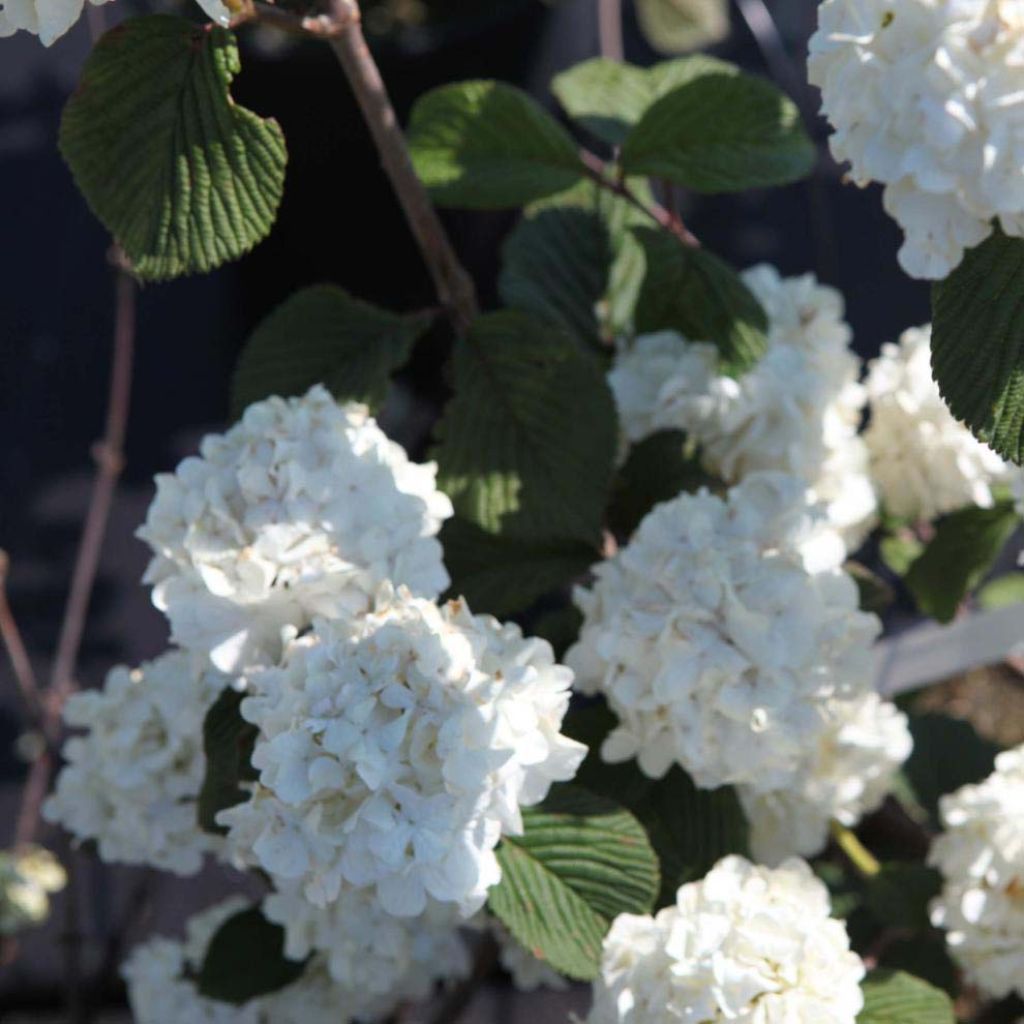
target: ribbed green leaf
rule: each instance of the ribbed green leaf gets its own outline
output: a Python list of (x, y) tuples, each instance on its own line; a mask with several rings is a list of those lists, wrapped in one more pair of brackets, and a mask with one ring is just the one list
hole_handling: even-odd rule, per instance
[(635, 11), (641, 30), (653, 48), (664, 53), (682, 53), (712, 45), (726, 39), (730, 28), (728, 0), (634, 0)]
[(258, 774), (251, 764), (251, 755), (258, 731), (255, 726), (245, 721), (240, 714), (240, 704), (245, 694), (228, 687), (220, 695), (206, 714), (203, 725), (203, 743), (205, 759), (205, 773), (197, 804), (198, 825), (205, 831), (220, 834), (228, 830), (216, 822), (217, 812), (247, 800), (249, 794), (241, 788), (240, 783), (255, 780)]
[(138, 276), (157, 280), (210, 270), (245, 253), (270, 232), (282, 194), (286, 160), (285, 141), (278, 125), (234, 104), (228, 89), (241, 64), (232, 33), (163, 14), (127, 20), (102, 37), (86, 63), (79, 87), (65, 109), (60, 132), (60, 149), (90, 207), (123, 248)]
[(482, 209), (520, 206), (571, 187), (585, 173), (574, 143), (561, 126), (523, 91), (501, 82), (476, 80), (438, 87), (420, 98), (412, 109), (409, 127), (409, 144), (416, 170), (438, 205)]
[(738, 374), (750, 368), (765, 351), (767, 320), (764, 310), (736, 273), (725, 263), (705, 250), (687, 247), (666, 232), (650, 228), (635, 228), (634, 233), (643, 247), (646, 269), (635, 313), (636, 330), (641, 333), (669, 329), (679, 331), (691, 340), (712, 342), (718, 347), (722, 369), (725, 373)]
[(198, 993), (210, 999), (240, 1005), (250, 1000), (276, 991), (298, 980), (304, 972), (307, 961), (294, 961), (284, 957), (284, 929), (279, 925), (268, 921), (257, 907), (251, 907), (228, 918), (211, 938), (198, 977)]
[(454, 351), (454, 395), (438, 427), (439, 482), (454, 502), (458, 515), (486, 532), (526, 541), (575, 541), (592, 546), (598, 543), (617, 441), (617, 423), (612, 397), (596, 359), (583, 353), (562, 329), (519, 312), (505, 311), (480, 317)]
[(556, 76), (552, 83), (552, 90), (566, 111), (579, 123), (594, 135), (613, 145), (622, 145), (634, 125), (639, 121), (653, 102), (677, 87), (705, 73), (739, 74), (735, 66), (711, 57), (697, 56), (690, 58), (663, 62), (646, 69), (605, 58), (594, 58), (577, 65)]
[(339, 401), (356, 400), (375, 407), (384, 401), (392, 372), (407, 359), (413, 343), (431, 323), (430, 315), (401, 316), (359, 300), (333, 284), (307, 287), (289, 297), (263, 320), (250, 337), (239, 358), (232, 382), (232, 409), (236, 417), (250, 404), (274, 394), (285, 396), (304, 394), (315, 383), (323, 383)]
[(952, 414), (1003, 457), (1021, 465), (1024, 460), (1024, 238), (1009, 238), (996, 227), (989, 239), (967, 252), (961, 264), (947, 278), (933, 287), (932, 370), (937, 384)]
[(623, 146), (620, 162), (626, 173), (664, 178), (700, 193), (718, 193), (785, 184), (806, 176), (813, 167), (817, 151), (804, 131), (797, 107), (770, 83), (751, 76), (713, 70), (678, 86), (652, 104), (630, 133)]
[(921, 979), (900, 971), (880, 970), (871, 972), (862, 984), (865, 1004), (857, 1019), (858, 1024), (955, 1024), (955, 1016), (952, 1003), (947, 995)]
[(472, 611), (503, 617), (526, 609), (542, 596), (559, 587), (566, 586), (589, 569), (601, 556), (597, 548), (577, 542), (530, 542), (486, 532), (473, 524), (454, 517), (446, 522), (440, 535), (446, 565), (452, 580), (450, 595), (465, 597)]
[(621, 913), (644, 913), (650, 910), (659, 886), (657, 860), (638, 821), (614, 802), (574, 786), (556, 786), (543, 806), (523, 811), (524, 835), (505, 837), (497, 851), (503, 874), (501, 882), (489, 891), (489, 906), (522, 945), (563, 973), (583, 981), (594, 977), (599, 969), (602, 939), (614, 917)]
[(951, 621), (964, 598), (988, 573), (1020, 522), (1012, 501), (1002, 501), (987, 509), (973, 506), (959, 510), (945, 517), (939, 524), (934, 536), (907, 571), (905, 581), (921, 611), (943, 622)]

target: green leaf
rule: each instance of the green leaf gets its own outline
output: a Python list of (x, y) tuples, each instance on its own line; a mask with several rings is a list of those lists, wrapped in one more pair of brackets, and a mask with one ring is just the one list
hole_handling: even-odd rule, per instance
[(299, 290), (269, 314), (257, 327), (242, 350), (232, 381), (232, 411), (237, 418), (249, 404), (272, 395), (290, 396), (303, 394), (314, 384), (323, 383), (338, 401), (358, 401), (377, 408), (384, 400), (392, 372), (407, 360), (414, 341), (431, 325), (430, 314), (402, 316), (361, 301), (334, 285), (318, 285)]
[(928, 713), (909, 715), (909, 726), (914, 741), (913, 752), (902, 770), (921, 806), (928, 812), (935, 824), (939, 821), (939, 798), (965, 785), (979, 782), (993, 772), (995, 758), (999, 748), (981, 737), (968, 722), (939, 714)]
[(652, 104), (630, 133), (621, 151), (621, 166), (627, 174), (664, 178), (696, 192), (714, 194), (790, 183), (806, 176), (814, 166), (817, 152), (803, 128), (797, 107), (773, 85), (757, 77), (716, 70), (681, 84)]
[(281, 989), (299, 979), (305, 970), (307, 961), (288, 960), (284, 954), (284, 928), (264, 918), (258, 907), (251, 907), (228, 918), (211, 938), (198, 976), (198, 992), (204, 997), (237, 1005)]
[(690, 339), (711, 342), (717, 346), (723, 371), (735, 375), (749, 369), (766, 350), (767, 317), (760, 304), (735, 272), (726, 264), (705, 250), (687, 247), (666, 232), (650, 228), (635, 228), (634, 233), (645, 251), (646, 271), (637, 304), (635, 318), (638, 334), (668, 329), (678, 331)]
[(885, 537), (880, 541), (879, 550), (880, 556), (884, 564), (899, 577), (904, 577), (912, 564), (922, 553), (925, 545), (909, 530), (903, 530)]
[(664, 62), (646, 69), (601, 57), (585, 61), (556, 76), (552, 83), (551, 89), (570, 116), (594, 135), (613, 145), (621, 145), (652, 103), (678, 86), (706, 73), (738, 74), (738, 68), (710, 57), (699, 56), (691, 58)]
[(472, 611), (504, 617), (527, 608), (543, 595), (568, 584), (588, 570), (601, 556), (597, 548), (575, 541), (527, 541), (486, 532), (478, 526), (455, 517), (447, 521), (440, 534), (446, 565), (452, 580), (450, 595), (465, 597)]
[(230, 687), (224, 689), (206, 714), (203, 725), (203, 743), (205, 759), (205, 773), (197, 804), (199, 827), (208, 832), (222, 834), (228, 830), (215, 821), (218, 812), (248, 799), (248, 794), (239, 783), (255, 781), (259, 773), (251, 766), (251, 757), (258, 731), (256, 727), (242, 719), (240, 706), (245, 694)]
[(573, 141), (563, 128), (526, 93), (502, 82), (476, 80), (437, 87), (419, 99), (412, 110), (409, 127), (409, 145), (415, 167), (437, 205), (481, 209), (516, 207), (567, 189), (584, 176), (584, 168)]
[(965, 597), (987, 574), (1019, 524), (1013, 501), (1001, 501), (988, 509), (972, 506), (951, 513), (940, 522), (932, 539), (906, 572), (905, 581), (921, 611), (943, 623), (951, 620)]
[(884, 864), (878, 874), (872, 877), (868, 884), (865, 899), (868, 908), (880, 924), (889, 927), (911, 930), (925, 930), (929, 928), (928, 904), (940, 891), (942, 878), (938, 871), (925, 865), (907, 862), (892, 862)]
[(284, 138), (276, 122), (263, 119), (233, 102), (228, 87), (241, 66), (233, 34), (224, 29), (165, 15), (154, 15), (127, 20), (104, 35), (87, 60), (79, 87), (65, 108), (60, 130), (60, 149), (91, 209), (123, 248), (137, 276), (158, 280), (210, 270), (243, 255), (268, 234), (274, 222), (284, 184), (286, 153)]
[(687, 774), (676, 765), (660, 780), (650, 779), (641, 772), (634, 761), (609, 765), (600, 758), (600, 747), (606, 735), (616, 723), (615, 717), (602, 701), (571, 710), (563, 725), (563, 733), (589, 746), (589, 753), (574, 780), (594, 792), (612, 795), (632, 812), (642, 824), (658, 856), (662, 886), (656, 904), (659, 908), (673, 903), (679, 886), (703, 877), (718, 860), (729, 854), (749, 855), (747, 822), (733, 786), (712, 790), (698, 789)]
[(1024, 572), (1015, 571), (994, 579), (979, 590), (976, 596), (978, 605), (984, 610), (994, 610), (1018, 603), (1024, 602)]
[(656, 432), (633, 446), (615, 481), (608, 517), (610, 525), (617, 534), (628, 537), (655, 505), (674, 498), (684, 491), (693, 492), (703, 486), (714, 488), (722, 483), (703, 469), (697, 452), (693, 450), (683, 432), (667, 430)]
[(955, 1016), (952, 1003), (946, 994), (920, 979), (903, 972), (878, 969), (871, 972), (862, 984), (865, 1005), (857, 1019), (858, 1024), (955, 1024)]
[(438, 427), (439, 483), (452, 499), (458, 515), (487, 532), (527, 541), (577, 542), (595, 547), (600, 535), (617, 442), (617, 423), (613, 400), (596, 359), (579, 351), (571, 337), (558, 327), (517, 312), (505, 311), (480, 317), (455, 350), (453, 362), (454, 395)]
[(1024, 239), (1008, 237), (997, 227), (984, 243), (968, 251), (960, 265), (945, 280), (933, 286), (932, 370), (935, 379), (951, 413), (1003, 457), (1021, 465), (1024, 460), (1024, 315)]
[(654, 49), (666, 53), (681, 53), (710, 46), (722, 41), (728, 36), (730, 28), (728, 0), (634, 0), (635, 12), (642, 32)]
[(859, 594), (859, 608), (864, 611), (881, 614), (890, 607), (895, 599), (894, 591), (884, 579), (861, 563), (854, 560), (848, 560), (843, 567), (844, 571), (852, 577), (857, 586)]
[(638, 821), (615, 802), (573, 785), (556, 786), (542, 806), (523, 811), (524, 834), (504, 837), (497, 851), (503, 879), (489, 892), (489, 906), (522, 945), (561, 972), (579, 980), (589, 980), (598, 974), (602, 940), (612, 920), (620, 913), (648, 913), (658, 889), (658, 862)]

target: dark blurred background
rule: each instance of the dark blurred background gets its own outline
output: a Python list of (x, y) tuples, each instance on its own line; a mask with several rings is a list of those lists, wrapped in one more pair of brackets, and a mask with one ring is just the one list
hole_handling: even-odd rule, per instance
[[(79, 670), (84, 685), (97, 685), (113, 660), (134, 661), (160, 653), (166, 629), (138, 581), (147, 556), (132, 534), (146, 511), (153, 473), (172, 468), (204, 431), (224, 424), (229, 379), (236, 354), (253, 325), (297, 286), (331, 280), (362, 297), (399, 310), (433, 304), (430, 284), (332, 54), (318, 43), (296, 45), (261, 31), (243, 34), (243, 70), (233, 90), (240, 103), (280, 120), (290, 153), (285, 200), (272, 235), (247, 258), (206, 277), (144, 287), (139, 300), (137, 359), (125, 474), (112, 519)], [(11, 554), (10, 596), (30, 649), (39, 657), (53, 649), (90, 478), (89, 446), (102, 429), (112, 326), (113, 281), (105, 257), (108, 239), (81, 199), (55, 148), (59, 116), (91, 43), (84, 20), (48, 51), (25, 33), (0, 41), (0, 432), (0, 546)], [(804, 56), (815, 18), (816, 0), (739, 0), (730, 7), (731, 30), (710, 51), (775, 79), (799, 104), (822, 151), (814, 179), (785, 189), (689, 202), (684, 219), (706, 245), (741, 267), (768, 260), (788, 274), (811, 270), (844, 292), (859, 353), (871, 357), (883, 341), (928, 318), (927, 289), (902, 275), (895, 260), (899, 233), (882, 211), (878, 191), (848, 187), (825, 151), (826, 126), (815, 116), (817, 96), (805, 83)], [(433, 85), (469, 77), (496, 77), (522, 86), (554, 111), (547, 84), (554, 73), (599, 52), (597, 0), (441, 0), (384, 0), (367, 12), (367, 28), (400, 116), (404, 118), (415, 98)], [(443, 337), (421, 343), (398, 392), (398, 405), (423, 414), (383, 419), (418, 456), (426, 445), (431, 398), (442, 394)], [(494, 305), (501, 241), (514, 220), (511, 215), (446, 214), (457, 248), (475, 277), (485, 305)], [(22, 768), (14, 753), (20, 717), (5, 663), (0, 670), (0, 812), (10, 821)], [(631, 1), (625, 0), (626, 59), (640, 65), (663, 59), (639, 29)], [(102, 9), (109, 24), (141, 8), (120, 0)], [(0, 996), (41, 980), (34, 976), (0, 979)], [(428, 401), (425, 408), (401, 401), (413, 388)]]

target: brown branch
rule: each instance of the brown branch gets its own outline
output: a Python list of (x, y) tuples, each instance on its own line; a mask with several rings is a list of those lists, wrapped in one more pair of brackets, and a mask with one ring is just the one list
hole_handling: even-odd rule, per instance
[(661, 227), (674, 235), (685, 245), (692, 248), (700, 248), (700, 242), (689, 230), (677, 214), (654, 202), (648, 205), (632, 191), (623, 176), (609, 177), (607, 165), (599, 156), (584, 149), (579, 152), (588, 177), (599, 186), (620, 197), (640, 211)]
[(9, 558), (6, 552), (0, 550), (0, 634), (9, 658), (18, 688), (31, 717), (38, 723), (42, 722), (44, 714), (37, 679), (28, 653), (9, 603), (6, 586), (9, 568)]
[(622, 24), (622, 0), (597, 0), (599, 41), (601, 56), (607, 59), (622, 62), (624, 58), (624, 46)]
[(459, 332), (463, 334), (479, 313), (473, 283), (457, 257), (440, 220), (412, 164), (407, 145), (378, 68), (370, 52), (361, 28), (359, 7), (355, 0), (330, 0), (331, 31), (324, 32), (346, 75), (377, 148), (383, 166), (392, 184), (435, 285), (439, 298), (452, 317)]

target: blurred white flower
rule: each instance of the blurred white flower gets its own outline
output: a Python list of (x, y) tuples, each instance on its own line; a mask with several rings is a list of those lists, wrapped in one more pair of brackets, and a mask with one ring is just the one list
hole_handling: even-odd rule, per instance
[(761, 265), (744, 272), (743, 279), (765, 309), (769, 322), (767, 353), (748, 371), (737, 379), (718, 373), (716, 347), (699, 339), (688, 340), (673, 331), (641, 336), (618, 354), (609, 378), (624, 432), (632, 443), (662, 429), (679, 429), (700, 444), (705, 467), (729, 483), (737, 483), (750, 473), (765, 470), (785, 472), (806, 481), (810, 500), (826, 503), (832, 523), (842, 532), (850, 550), (858, 546), (873, 523), (876, 504), (867, 469), (866, 451), (858, 433), (865, 397), (859, 382), (860, 362), (850, 349), (851, 331), (844, 319), (843, 299), (836, 290), (819, 284), (811, 274), (785, 279), (771, 266)]
[(65, 704), (64, 719), (69, 726), (87, 729), (86, 734), (68, 739), (62, 752), (67, 763), (58, 776), (55, 791), (42, 807), (45, 820), (60, 824), (80, 840), (97, 840), (100, 857), (106, 861), (150, 865), (185, 876), (199, 871), (205, 853), (220, 849), (220, 840), (198, 829), (196, 801), (206, 769), (201, 736), (205, 713), (229, 680), (213, 670), (197, 670), (194, 659), (186, 652), (172, 651), (135, 669), (117, 667), (108, 674), (103, 689), (74, 693)]
[(449, 584), (436, 534), (453, 509), (448, 498), (435, 488), (436, 465), (410, 463), (401, 447), (389, 441), (362, 405), (339, 405), (322, 386), (315, 386), (302, 398), (271, 398), (248, 407), (241, 421), (223, 435), (208, 435), (200, 445), (200, 457), (186, 458), (174, 473), (157, 476), (157, 493), (139, 535), (156, 552), (144, 579), (154, 584), (153, 602), (169, 616), (174, 642), (209, 657), (222, 671), (235, 672), (279, 658), (283, 638), (308, 626), (314, 617), (360, 614), (369, 607), (377, 587), (385, 580), (404, 585), (420, 596), (435, 597)]
[(704, 788), (739, 782), (760, 793), (796, 785), (806, 757), (827, 730), (829, 702), (857, 699), (872, 685), (871, 645), (881, 628), (876, 616), (859, 612), (857, 587), (838, 567), (844, 555), (842, 541), (805, 503), (805, 489), (800, 480), (779, 474), (754, 473), (730, 491), (725, 501), (707, 492), (685, 494), (652, 510), (616, 557), (597, 566), (593, 588), (575, 592), (584, 617), (580, 638), (566, 656), (582, 692), (604, 694), (620, 722), (603, 743), (602, 758), (614, 762), (636, 757), (642, 772), (657, 779), (677, 762)]
[(457, 931), (462, 919), (454, 905), (433, 903), (417, 918), (399, 918), (384, 911), (372, 890), (343, 886), (336, 900), (325, 908), (313, 906), (294, 883), (264, 898), (263, 915), (285, 928), (285, 956), (300, 961), (313, 954), (322, 960), (332, 980), (353, 994), (350, 1012), (357, 1016), (370, 1016), (376, 1007), (393, 1005), (399, 990), (407, 1001), (426, 998), (437, 979), (465, 977), (469, 969), (468, 949)]
[(866, 384), (872, 417), (864, 436), (870, 455), (870, 470), (882, 503), (890, 514), (915, 520), (927, 520), (972, 504), (988, 508), (993, 504), (992, 485), (1009, 479), (1009, 466), (951, 415), (931, 374), (931, 326), (905, 330), (897, 343), (884, 344), (880, 356), (870, 363)]
[[(0, 0), (0, 38), (12, 35), (20, 29), (36, 35), (45, 46), (50, 46), (79, 20), (84, 8), (85, 0)], [(97, 6), (109, 0), (89, 0)]]
[(731, 1021), (746, 1024), (854, 1024), (864, 1002), (859, 985), (865, 973), (861, 959), (851, 951), (844, 923), (831, 918), (828, 892), (803, 861), (793, 859), (774, 870), (756, 866), (736, 856), (722, 859), (703, 880), (680, 887), (675, 904), (653, 916), (619, 915), (605, 938), (600, 978), (594, 983), (594, 1002), (587, 1024), (665, 1024), (669, 1021), (690, 1021), (708, 1024)]
[(419, 916), (431, 900), (457, 903), (466, 915), (478, 909), (501, 873), (493, 851), (502, 833), (521, 832), (520, 807), (540, 803), (553, 782), (572, 778), (587, 749), (558, 732), (569, 701), (572, 672), (555, 663), (550, 646), (488, 616), (473, 616), (460, 600), (442, 606), (384, 586), (375, 610), (360, 620), (318, 621), (312, 633), (291, 645), (283, 667), (252, 674), (253, 694), (242, 703), (242, 715), (261, 729), (252, 759), (261, 776), (252, 800), (219, 814), (236, 854), (261, 866), (274, 877), (301, 883), (306, 898), (321, 907), (337, 899), (343, 884), (374, 888), (386, 912), (401, 916)]
[(832, 125), (831, 150), (838, 161), (849, 161), (853, 179), (862, 186), (873, 180), (884, 184), (884, 206), (902, 227), (906, 238), (898, 256), (905, 271), (913, 277), (940, 279), (960, 263), (964, 250), (988, 238), (995, 218), (1009, 235), (1024, 235), (1024, 138), (1019, 129), (1024, 80), (1024, 13), (1019, 0), (828, 0), (819, 7), (819, 26), (809, 45), (808, 77), (822, 92), (822, 110)]
[(63, 889), (67, 880), (65, 871), (59, 861), (48, 849), (32, 844), (22, 846), (0, 852), (0, 935), (12, 935), (30, 926), (41, 924), (49, 914), (50, 895)]
[(852, 701), (836, 701), (825, 706), (827, 728), (808, 755), (790, 788), (760, 793), (743, 786), (738, 791), (751, 827), (750, 848), (757, 862), (774, 865), (793, 855), (811, 856), (820, 852), (827, 844), (831, 819), (852, 828), (863, 815), (877, 809), (890, 790), (899, 767), (910, 755), (913, 743), (905, 714), (873, 692)]
[(945, 830), (932, 845), (929, 860), (945, 877), (944, 887), (932, 906), (932, 923), (946, 929), (950, 951), (974, 984), (990, 997), (1000, 998), (1014, 992), (1024, 997), (1024, 777), (1024, 744), (998, 755), (994, 772), (980, 784), (970, 785), (942, 798), (940, 808)]

